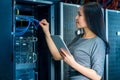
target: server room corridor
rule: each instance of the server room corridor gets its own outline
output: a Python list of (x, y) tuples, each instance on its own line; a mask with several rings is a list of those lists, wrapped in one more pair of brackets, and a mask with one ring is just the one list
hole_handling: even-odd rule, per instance
[[(40, 20), (41, 22), (44, 18), (49, 24), (49, 29), (50, 35), (54, 42), (57, 47), (58, 51), (62, 49), (59, 48), (63, 47), (67, 50), (69, 51), (73, 48), (69, 46), (73, 39), (74, 39), (73, 43), (76, 39), (77, 41), (76, 34), (77, 29), (78, 31), (76, 24), (80, 23), (76, 19), (80, 18), (81, 15), (79, 11), (83, 5), (87, 3), (92, 2), (98, 3), (101, 7), (104, 20), (105, 27), (105, 31), (100, 31), (102, 32), (101, 33), (105, 32), (106, 40), (109, 44), (110, 50), (106, 51), (104, 65), (104, 72), (102, 78), (102, 80), (119, 80), (120, 78), (119, 73), (120, 75), (120, 21), (120, 1), (118, 0), (0, 0), (0, 80), (70, 80), (70, 66), (63, 60), (55, 60), (53, 55), (52, 57), (51, 53), (52, 53), (48, 45), (49, 41), (47, 43), (45, 31), (43, 29), (40, 24)], [(80, 29), (81, 31), (77, 33), (83, 35), (84, 30)], [(87, 47), (85, 47), (84, 51), (86, 52), (82, 51), (83, 53), (87, 52)], [(85, 59), (84, 55), (80, 56), (83, 60)], [(82, 25), (83, 24), (84, 20), (80, 20)], [(92, 7), (93, 12), (91, 14), (95, 13)], [(98, 19), (95, 16), (94, 19)], [(76, 51), (73, 52), (75, 52), (78, 50), (75, 47)], [(76, 61), (78, 60), (80, 59), (76, 59)], [(96, 48), (95, 45), (94, 48)], [(97, 52), (100, 53), (100, 51)], [(101, 55), (98, 56), (101, 57)], [(64, 59), (63, 56), (62, 59)], [(85, 15), (85, 10), (84, 13)], [(90, 14), (89, 12), (88, 15)], [(96, 23), (97, 25), (97, 20)], [(87, 45), (88, 47), (88, 42)], [(78, 74), (73, 74), (76, 75)], [(77, 80), (79, 79), (74, 79)]]

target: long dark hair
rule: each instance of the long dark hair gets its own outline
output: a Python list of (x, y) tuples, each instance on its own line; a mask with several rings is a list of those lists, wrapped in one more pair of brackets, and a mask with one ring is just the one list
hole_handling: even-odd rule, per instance
[(109, 45), (106, 39), (106, 32), (105, 34), (106, 31), (104, 23), (104, 20), (101, 6), (97, 3), (95, 2), (89, 2), (82, 5), (83, 6), (83, 10), (85, 17), (87, 25), (92, 32), (93, 32), (105, 42), (107, 51), (109, 51)]

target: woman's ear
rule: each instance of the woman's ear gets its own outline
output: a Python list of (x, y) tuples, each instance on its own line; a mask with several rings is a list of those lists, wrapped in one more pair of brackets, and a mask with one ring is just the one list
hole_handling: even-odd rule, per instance
[(78, 28), (75, 32), (76, 36), (82, 37), (84, 34), (84, 28)]

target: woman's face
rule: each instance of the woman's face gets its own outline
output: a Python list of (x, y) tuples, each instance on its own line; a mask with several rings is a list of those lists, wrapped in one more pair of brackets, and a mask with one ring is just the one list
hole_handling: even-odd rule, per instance
[(76, 19), (76, 24), (77, 28), (83, 28), (87, 27), (87, 25), (85, 19), (84, 12), (83, 11), (83, 7), (80, 7), (78, 11), (78, 14), (75, 19)]

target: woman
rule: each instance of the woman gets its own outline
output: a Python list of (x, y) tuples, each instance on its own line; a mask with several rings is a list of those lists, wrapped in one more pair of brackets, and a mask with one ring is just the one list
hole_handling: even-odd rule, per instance
[(82, 37), (78, 36), (75, 38), (69, 46), (69, 49), (71, 53), (70, 55), (65, 49), (61, 48), (61, 52), (58, 51), (50, 35), (49, 28), (49, 23), (44, 19), (40, 21), (40, 25), (42, 28), (45, 34), (46, 39), (47, 43), (52, 55), (55, 60), (63, 60), (70, 66), (70, 70), (69, 75), (70, 80), (91, 80), (89, 79), (96, 80), (101, 80), (102, 77), (104, 72), (104, 65), (105, 59), (106, 49), (108, 46), (108, 44), (106, 40), (104, 32), (105, 30), (103, 19), (102, 11), (100, 5), (94, 2), (92, 2), (82, 5), (81, 6), (78, 10), (78, 14), (76, 17), (76, 25), (78, 29), (84, 29), (84, 33)]

